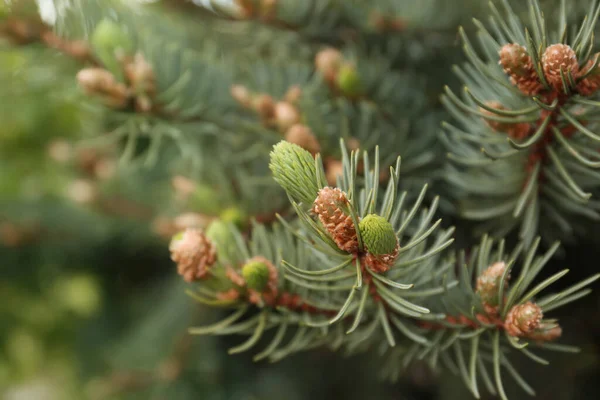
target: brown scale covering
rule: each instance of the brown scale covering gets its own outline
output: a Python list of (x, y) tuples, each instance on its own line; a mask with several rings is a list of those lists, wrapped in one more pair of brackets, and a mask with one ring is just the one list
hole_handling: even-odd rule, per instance
[(320, 152), (320, 145), (317, 138), (309, 127), (303, 124), (298, 123), (293, 125), (289, 128), (285, 134), (285, 140), (291, 143), (298, 145), (308, 151), (314, 155)]
[[(485, 115), (483, 118), (487, 125), (491, 127), (494, 131), (506, 133), (510, 137), (517, 140), (521, 140), (527, 137), (527, 136), (531, 130), (531, 124), (523, 122), (519, 123), (509, 123), (497, 121), (493, 119), (487, 118), (485, 116), (495, 117), (499, 115), (481, 107), (480, 112)], [(507, 110), (499, 101), (489, 101), (485, 104), (491, 108), (501, 110)]]
[[(584, 79), (580, 81), (577, 87), (578, 93), (583, 96), (590, 96), (596, 92), (600, 87), (600, 69), (597, 65), (593, 72)], [(581, 75), (587, 74), (594, 64), (595, 59), (600, 56), (600, 53), (594, 56), (594, 58), (588, 61), (581, 71)]]
[(121, 108), (126, 106), (129, 100), (130, 92), (128, 88), (122, 83), (117, 81), (113, 74), (103, 68), (91, 67), (79, 71), (77, 75), (77, 81), (87, 94), (99, 95), (103, 97), (108, 104), (113, 107)]
[(216, 295), (217, 299), (225, 301), (233, 301), (238, 300), (240, 296), (240, 292), (237, 289), (233, 288), (226, 291), (220, 292), (219, 291)]
[(530, 96), (539, 93), (543, 88), (533, 64), (532, 60), (523, 46), (514, 43), (504, 45), (499, 52), (500, 59), (499, 63), (502, 67), (504, 71), (510, 78), (511, 83), (517, 86), (521, 92)]
[(554, 44), (548, 47), (547, 47), (542, 57), (542, 64), (545, 76), (547, 81), (556, 91), (563, 91), (563, 85), (561, 75), (561, 69), (566, 78), (569, 71), (575, 78), (579, 74), (579, 68), (577, 58), (574, 50), (566, 44)]
[(367, 251), (367, 253), (362, 256), (361, 263), (376, 273), (383, 273), (388, 271), (395, 261), (399, 253), (400, 246), (397, 244), (393, 252), (389, 254), (378, 255), (374, 255)]
[(531, 302), (526, 303), (514, 306), (507, 314), (504, 323), (505, 329), (509, 335), (517, 337), (527, 337), (539, 328), (543, 315), (541, 308), (537, 305)]
[(177, 263), (178, 273), (188, 282), (204, 279), (208, 276), (210, 267), (216, 262), (217, 258), (216, 248), (212, 242), (207, 238), (201, 230), (189, 228), (185, 230), (180, 237), (172, 240), (169, 248), (171, 252), (171, 259)]
[(226, 276), (230, 281), (236, 285), (241, 287), (245, 286), (245, 282), (243, 277), (236, 271), (232, 268), (227, 266), (226, 271)]
[(560, 326), (547, 324), (542, 323), (540, 327), (528, 335), (528, 339), (536, 341), (543, 342), (554, 341), (562, 335), (562, 329)]
[(314, 202), (312, 212), (317, 215), (319, 219), (339, 248), (349, 253), (356, 253), (358, 250), (358, 241), (355, 227), (351, 217), (343, 212), (341, 207), (348, 204), (347, 194), (337, 188), (326, 187), (320, 190), (317, 197)]
[[(498, 297), (497, 299), (499, 285), (502, 277), (506, 269), (506, 264), (503, 262), (496, 262), (489, 267), (477, 278), (476, 287), (476, 293), (480, 296), (484, 308), (487, 314), (492, 315), (497, 315), (498, 309)], [(505, 290), (507, 289), (507, 285), (505, 285)]]

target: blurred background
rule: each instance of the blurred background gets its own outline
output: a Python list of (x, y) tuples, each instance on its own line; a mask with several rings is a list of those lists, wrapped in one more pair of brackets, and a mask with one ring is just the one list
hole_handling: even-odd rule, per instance
[[(50, 1), (0, 1), (0, 400), (132, 399), (205, 400), (338, 399), (471, 399), (460, 378), (449, 373), (433, 373), (423, 365), (414, 365), (398, 383), (380, 382), (376, 357), (347, 358), (321, 350), (293, 356), (277, 364), (253, 363), (249, 354), (229, 356), (225, 350), (240, 339), (188, 336), (187, 327), (216, 320), (217, 312), (196, 305), (186, 294), (169, 258), (168, 240), (175, 226), (207, 204), (225, 204), (231, 214), (238, 209), (204, 194), (197, 205), (180, 206), (172, 181), (178, 170), (166, 161), (142, 168), (121, 164), (123, 149), (120, 143), (99, 143), (95, 141), (107, 128), (104, 108), (80, 90), (75, 77), (82, 61), (55, 48), (44, 35), (55, 11)], [(550, 367), (532, 366), (528, 360), (516, 360), (541, 399), (597, 399), (600, 392), (600, 297), (597, 291), (559, 313), (565, 342), (582, 347), (580, 355), (552, 354)], [(451, 81), (450, 67), (459, 55), (455, 33), (459, 24), (473, 15), (455, 16), (437, 30), (438, 53), (426, 54), (431, 44), (414, 41), (415, 58), (427, 58), (429, 65), (423, 93), (435, 102), (443, 82)], [(215, 17), (198, 2), (165, 1), (144, 5), (163, 18), (182, 22), (190, 32), (204, 32)], [(573, 266), (563, 285), (567, 286), (597, 271), (600, 249), (589, 242), (566, 248), (566, 256), (554, 260), (546, 275)], [(506, 387), (512, 400), (527, 397), (518, 388)], [(439, 56), (446, 50), (454, 56)], [(224, 208), (213, 211), (223, 216)]]

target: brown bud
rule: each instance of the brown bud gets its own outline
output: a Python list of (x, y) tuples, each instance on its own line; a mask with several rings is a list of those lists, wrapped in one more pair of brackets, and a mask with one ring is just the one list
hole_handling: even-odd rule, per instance
[(588, 61), (582, 70), (580, 75), (588, 74), (587, 77), (579, 82), (577, 89), (578, 93), (583, 96), (590, 96), (596, 92), (600, 87), (600, 67), (597, 65), (591, 73), (588, 73), (594, 64), (595, 58), (600, 57), (600, 53), (597, 53), (592, 59)]
[(73, 149), (70, 143), (63, 139), (56, 139), (51, 142), (48, 147), (47, 151), (50, 158), (59, 163), (63, 164), (69, 161), (73, 154)]
[(345, 214), (341, 207), (349, 204), (346, 193), (337, 188), (326, 187), (320, 190), (317, 197), (314, 202), (312, 212), (317, 215), (319, 219), (339, 248), (350, 253), (356, 253), (358, 250), (358, 241), (355, 227), (351, 217)]
[(284, 96), (284, 100), (289, 103), (291, 104), (295, 104), (300, 98), (302, 94), (302, 90), (300, 86), (298, 85), (293, 85), (289, 87)]
[(368, 252), (364, 255), (362, 259), (362, 263), (376, 273), (383, 273), (389, 270), (396, 260), (398, 256), (400, 247), (398, 244), (395, 248), (391, 253), (387, 254), (379, 255), (375, 255)]
[(504, 322), (504, 327), (509, 335), (517, 337), (523, 337), (527, 336), (539, 328), (543, 315), (541, 308), (537, 304), (530, 302), (514, 306), (508, 313)]
[[(496, 262), (489, 267), (477, 278), (476, 287), (476, 292), (480, 297), (485, 310), (488, 314), (493, 315), (497, 314), (499, 302), (499, 287), (501, 283), (501, 279), (506, 269), (506, 262)], [(509, 286), (505, 283), (504, 290)]]
[(343, 175), (343, 163), (339, 160), (332, 158), (328, 158), (325, 162), (325, 168), (326, 178), (329, 186), (336, 186), (338, 176)]
[(360, 146), (360, 142), (357, 138), (353, 137), (351, 137), (346, 140), (346, 147), (351, 151), (355, 151), (359, 150)]
[(274, 115), (274, 111), (275, 105), (272, 97), (266, 94), (260, 94), (254, 98), (253, 103), (253, 108), (256, 112), (262, 119), (267, 120), (271, 119)]
[(170, 244), (169, 249), (171, 253), (171, 259), (177, 263), (178, 273), (183, 277), (185, 281), (190, 282), (203, 279), (207, 277), (211, 266), (216, 262), (216, 249), (213, 243), (200, 230), (188, 228), (184, 231), (174, 236)]
[(300, 114), (296, 108), (292, 104), (285, 102), (279, 102), (275, 104), (274, 112), (274, 116), (275, 122), (280, 132), (285, 132), (291, 127), (296, 124), (300, 122)]
[(553, 88), (558, 91), (563, 91), (563, 80), (561, 77), (561, 70), (566, 79), (569, 71), (575, 79), (580, 71), (575, 51), (570, 46), (563, 44), (553, 44), (546, 49), (542, 57), (542, 65), (546, 79)]
[(90, 181), (83, 179), (77, 179), (70, 183), (67, 189), (67, 197), (76, 203), (83, 205), (87, 205), (93, 203), (97, 198), (98, 194), (96, 186)]
[(543, 86), (539, 80), (531, 58), (524, 47), (518, 44), (513, 43), (504, 45), (499, 52), (500, 59), (499, 63), (503, 68), (504, 72), (510, 77), (510, 81), (515, 85), (525, 94), (530, 96), (536, 94), (542, 90)]
[(101, 180), (108, 180), (115, 176), (117, 170), (117, 166), (115, 160), (104, 158), (98, 161), (94, 167), (94, 173), (97, 178)]
[(230, 89), (230, 93), (233, 98), (241, 105), (246, 108), (250, 108), (252, 103), (252, 97), (250, 92), (245, 86), (241, 85), (233, 85)]
[(285, 135), (285, 140), (291, 143), (294, 143), (307, 150), (314, 155), (320, 152), (320, 145), (317, 139), (310, 128), (308, 126), (301, 124), (295, 124), (288, 129)]
[(542, 323), (539, 328), (529, 334), (527, 337), (532, 340), (543, 342), (553, 341), (559, 338), (562, 334), (562, 328), (558, 325), (554, 324)]
[(124, 66), (125, 74), (126, 78), (136, 93), (142, 93), (151, 94), (155, 92), (155, 75), (152, 66), (147, 62), (142, 53), (137, 52), (132, 60), (127, 61)]
[(80, 86), (89, 94), (102, 96), (110, 106), (119, 108), (126, 106), (129, 96), (129, 91), (125, 85), (116, 81), (115, 77), (107, 70), (100, 68), (87, 68), (80, 71), (77, 75), (77, 79)]
[(335, 81), (336, 76), (339, 69), (341, 65), (343, 57), (341, 52), (334, 48), (325, 48), (317, 53), (315, 59), (315, 66), (316, 70), (320, 72), (324, 77), (327, 81), (331, 82)]
[[(478, 110), (485, 115), (483, 118), (487, 125), (491, 127), (494, 131), (505, 133), (511, 138), (519, 140), (524, 139), (529, 133), (531, 129), (531, 125), (525, 122), (517, 123), (502, 122), (492, 119), (492, 118), (499, 115), (482, 107)], [(485, 103), (491, 108), (499, 110), (505, 110), (506, 108), (500, 103), (496, 101), (489, 101)], [(491, 118), (486, 118), (485, 116), (490, 116)]]

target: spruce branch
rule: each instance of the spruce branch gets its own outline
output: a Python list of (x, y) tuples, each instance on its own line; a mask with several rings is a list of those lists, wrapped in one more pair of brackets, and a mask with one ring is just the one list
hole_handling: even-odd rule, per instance
[[(530, 244), (540, 231), (546, 241), (555, 238), (566, 239), (579, 232), (585, 219), (600, 219), (595, 201), (590, 199), (597, 191), (599, 182), (591, 177), (600, 164), (597, 154), (599, 137), (594, 133), (596, 110), (588, 98), (596, 96), (595, 71), (598, 57), (591, 52), (594, 45), (592, 33), (600, 9), (595, 2), (589, 7), (587, 19), (580, 25), (576, 34), (549, 29), (537, 0), (530, 0), (529, 5), (531, 25), (527, 28), (506, 2), (502, 3), (503, 14), (492, 5), (491, 23), (498, 29), (488, 29), (480, 21), (475, 21), (480, 47), (479, 53), (461, 28), (460, 32), (465, 53), (470, 63), (453, 69), (465, 86), (461, 97), (447, 87), (442, 101), (457, 124), (444, 123), (442, 140), (448, 147), (450, 164), (447, 169), (447, 178), (452, 184), (460, 216), (480, 222), (482, 231), (490, 231), (500, 237), (518, 228), (520, 237)], [(564, 3), (558, 20), (566, 20)]]
[[(537, 255), (538, 240), (526, 251), (523, 242), (511, 252), (506, 251), (504, 240), (498, 242), (486, 235), (478, 247), (455, 254), (448, 249), (453, 231), (439, 229), (439, 222), (432, 223), (437, 200), (427, 209), (419, 210), (425, 189), (411, 208), (403, 209), (404, 198), (398, 187), (400, 161), (390, 170), (391, 178), (386, 188), (378, 188), (378, 158), (376, 153), (371, 165), (367, 152), (362, 154), (364, 176), (357, 173), (359, 152), (348, 153), (342, 141), (343, 171), (337, 188), (326, 187), (320, 158), (284, 141), (275, 147), (272, 156), (273, 171), (287, 192), (299, 218), (296, 222), (283, 220), (269, 229), (255, 223), (247, 243), (235, 228), (217, 221), (210, 236), (219, 252), (218, 262), (190, 293), (198, 301), (209, 306), (230, 308), (234, 313), (211, 326), (190, 329), (191, 334), (245, 334), (248, 339), (229, 353), (247, 351), (259, 344), (268, 331), (275, 332), (266, 346), (255, 358), (276, 361), (292, 353), (321, 346), (345, 350), (350, 354), (371, 349), (378, 344), (384, 352), (384, 362), (407, 366), (416, 359), (424, 360), (435, 369), (441, 361), (446, 367), (458, 372), (474, 395), (479, 396), (479, 380), (487, 381), (487, 367), (495, 372), (490, 391), (497, 391), (505, 399), (501, 374), (508, 371), (525, 391), (533, 392), (509, 361), (509, 353), (519, 351), (536, 362), (544, 361), (528, 347), (550, 350), (558, 347), (550, 344), (563, 332), (555, 320), (543, 318), (544, 313), (588, 294), (587, 286), (599, 278), (598, 274), (559, 293), (538, 298), (539, 294), (569, 272), (564, 270), (533, 286), (534, 280), (558, 248), (558, 243), (542, 255)], [(307, 170), (291, 167), (299, 157), (306, 160)], [(315, 198), (313, 208), (307, 211), (310, 194)], [(396, 347), (399, 340), (408, 342), (409, 346)], [(402, 370), (398, 368), (388, 377), (395, 378)]]

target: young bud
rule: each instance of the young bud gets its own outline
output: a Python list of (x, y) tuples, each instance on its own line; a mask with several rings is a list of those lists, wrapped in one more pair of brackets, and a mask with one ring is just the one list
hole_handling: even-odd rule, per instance
[(394, 230), (391, 224), (384, 218), (375, 214), (369, 214), (360, 221), (359, 228), (363, 241), (369, 252), (375, 255), (381, 255), (393, 252), (398, 243), (398, 241)]
[(108, 50), (112, 53), (120, 49), (126, 54), (133, 52), (133, 44), (130, 37), (120, 24), (114, 21), (105, 19), (96, 25), (91, 38), (91, 44), (95, 49)]
[(226, 222), (216, 219), (211, 222), (206, 231), (206, 235), (215, 245), (217, 249), (218, 259), (223, 261), (227, 261), (231, 251), (235, 249), (235, 237), (229, 225)]
[[(579, 82), (577, 89), (578, 93), (583, 96), (590, 96), (600, 89), (600, 68), (597, 64), (593, 71), (587, 75), (587, 77)], [(588, 73), (594, 64), (594, 60), (598, 57), (600, 57), (600, 53), (596, 53), (593, 58), (589, 60), (581, 71), (581, 75), (584, 75)]]
[(343, 174), (343, 165), (342, 161), (332, 158), (328, 158), (325, 162), (325, 168), (326, 178), (329, 185), (333, 187), (337, 185), (337, 178)]
[(96, 56), (104, 65), (108, 69), (122, 79), (121, 65), (119, 60), (133, 53), (134, 46), (130, 36), (119, 23), (105, 19), (96, 26), (90, 40), (92, 47)]
[(221, 209), (222, 201), (216, 188), (203, 184), (196, 184), (193, 191), (189, 197), (189, 207), (194, 211), (209, 215), (218, 215)]
[(277, 102), (274, 107), (274, 116), (275, 122), (280, 132), (285, 132), (291, 127), (296, 124), (300, 122), (300, 114), (296, 108), (289, 103), (285, 102)]
[(253, 103), (253, 108), (258, 115), (259, 115), (261, 119), (266, 120), (271, 119), (274, 115), (275, 108), (275, 104), (272, 97), (266, 94), (260, 94), (254, 98)]
[(399, 245), (398, 240), (392, 225), (384, 218), (375, 214), (370, 214), (363, 218), (359, 224), (359, 229), (363, 243), (367, 251), (367, 255), (364, 259), (365, 265), (375, 272), (381, 273), (387, 271), (397, 258), (399, 250)]
[(317, 215), (322, 224), (340, 249), (350, 253), (356, 253), (358, 250), (358, 243), (356, 231), (352, 218), (344, 213), (342, 207), (349, 204), (346, 193), (337, 188), (326, 187), (320, 190), (313, 204), (312, 212)]
[(88, 205), (93, 203), (97, 200), (98, 196), (98, 190), (95, 184), (89, 180), (81, 179), (77, 179), (70, 183), (67, 188), (67, 197), (76, 203), (83, 205)]
[(284, 100), (289, 103), (291, 104), (295, 104), (300, 98), (302, 94), (302, 90), (300, 86), (298, 85), (293, 85), (289, 87), (284, 96)]
[(278, 283), (278, 273), (277, 269), (270, 261), (265, 258), (260, 256), (256, 256), (249, 260), (242, 268), (242, 275), (245, 285), (248, 289), (248, 300), (253, 303), (258, 304), (273, 304), (276, 298), (278, 291), (277, 285)]
[[(487, 313), (491, 315), (497, 314), (499, 302), (498, 292), (502, 277), (506, 269), (506, 262), (496, 262), (489, 267), (477, 278), (476, 287), (476, 292), (480, 297), (483, 305)], [(505, 283), (505, 289), (508, 287)]]
[(343, 58), (342, 53), (338, 50), (334, 48), (327, 48), (318, 52), (315, 57), (315, 66), (316, 70), (322, 74), (327, 81), (332, 82), (334, 81), (340, 67)]
[(136, 94), (152, 94), (156, 91), (155, 80), (155, 75), (152, 66), (146, 60), (142, 54), (138, 52), (132, 60), (124, 65), (125, 72), (125, 76)]
[(517, 337), (526, 337), (540, 327), (540, 323), (543, 316), (541, 308), (537, 305), (531, 302), (526, 303), (514, 306), (508, 313), (504, 322), (504, 327), (509, 335)]
[(510, 81), (515, 85), (525, 94), (531, 96), (536, 94), (542, 90), (543, 86), (540, 82), (535, 69), (531, 58), (524, 47), (518, 44), (513, 43), (504, 45), (499, 52), (500, 59), (499, 63), (503, 68), (504, 72), (510, 77)]
[(288, 129), (285, 135), (285, 140), (289, 142), (297, 145), (307, 150), (314, 155), (320, 152), (320, 145), (317, 139), (310, 128), (308, 126), (301, 124), (295, 124)]
[[(531, 125), (525, 122), (519, 123), (512, 123), (502, 122), (489, 118), (484, 117), (484, 121), (495, 131), (505, 133), (510, 137), (514, 139), (521, 140), (527, 136), (531, 129)], [(493, 109), (503, 110), (507, 109), (499, 102), (495, 101), (488, 101), (486, 104)], [(479, 111), (486, 116), (494, 117), (499, 115), (481, 107), (480, 107)]]
[(528, 339), (534, 340), (540, 342), (544, 342), (553, 341), (559, 338), (562, 334), (562, 328), (558, 325), (554, 324), (542, 323), (539, 328), (535, 330), (528, 335)]
[(248, 220), (248, 216), (244, 212), (243, 210), (238, 207), (229, 207), (220, 212), (220, 219), (225, 222), (229, 222), (235, 225), (240, 228), (243, 228), (246, 224)]
[(336, 80), (337, 86), (342, 94), (349, 97), (355, 97), (361, 95), (363, 89), (361, 80), (357, 70), (355, 66), (351, 64), (344, 64), (340, 69), (337, 75)]
[(241, 85), (233, 85), (230, 89), (230, 93), (233, 98), (241, 105), (246, 108), (250, 108), (252, 104), (252, 97), (250, 92), (245, 86)]
[(305, 204), (311, 204), (320, 189), (317, 185), (315, 160), (311, 154), (299, 146), (286, 141), (282, 141), (275, 145), (270, 154), (270, 162), (269, 166), (273, 174), (275, 181), (297, 202), (302, 202)]
[(188, 282), (200, 280), (207, 277), (211, 266), (216, 262), (216, 249), (213, 243), (205, 236), (203, 232), (197, 229), (187, 229), (173, 237), (169, 247), (171, 254), (171, 259), (177, 263), (178, 273)]
[(546, 79), (553, 88), (558, 91), (563, 91), (563, 79), (561, 76), (561, 70), (566, 80), (569, 72), (570, 72), (574, 78), (579, 74), (579, 68), (577, 58), (574, 50), (566, 44), (555, 44), (548, 47), (545, 51), (542, 57), (542, 65)]
[(129, 98), (129, 91), (125, 85), (116, 81), (115, 77), (107, 70), (100, 68), (86, 68), (78, 72), (77, 76), (77, 80), (79, 84), (84, 90), (88, 94), (101, 96), (111, 107), (121, 108), (127, 105)]
[(248, 288), (259, 291), (263, 291), (266, 287), (269, 281), (269, 269), (267, 265), (263, 262), (259, 260), (251, 260), (245, 264), (242, 268), (242, 275), (245, 281)]

